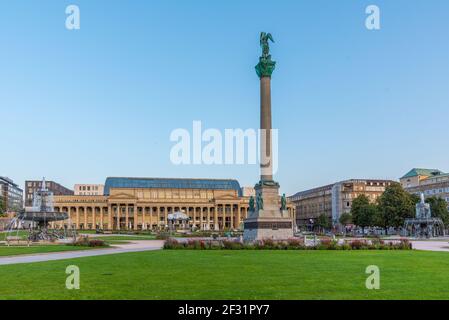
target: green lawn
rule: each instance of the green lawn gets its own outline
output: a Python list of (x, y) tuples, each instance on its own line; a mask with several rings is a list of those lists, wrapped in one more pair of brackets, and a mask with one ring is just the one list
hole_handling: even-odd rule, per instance
[[(6, 256), (10, 256), (30, 254), (43, 253), (55, 252), (70, 251), (84, 250), (91, 249), (95, 249), (95, 248), (88, 247), (72, 246), (64, 245), (35, 245), (30, 247), (22, 246), (0, 246), (0, 257)], [(0, 289), (1, 292), (1, 286)]]
[[(449, 299), (449, 255), (445, 253), (410, 251), (188, 251), (165, 250), (159, 251), (121, 254), (106, 256), (20, 265), (0, 266), (0, 299), (6, 299), (273, 299)], [(373, 291), (365, 289), (365, 268), (369, 265), (378, 265), (381, 271), (381, 290)], [(81, 277), (81, 290), (65, 290), (65, 268), (72, 264), (80, 267)]]
[(28, 235), (28, 232), (26, 231), (21, 230), (19, 231), (14, 231), (7, 233), (9, 232), (1, 232), (0, 235), (0, 241), (5, 241), (7, 236), (11, 236), (15, 237), (17, 236), (23, 238), (21, 239), (26, 239)]

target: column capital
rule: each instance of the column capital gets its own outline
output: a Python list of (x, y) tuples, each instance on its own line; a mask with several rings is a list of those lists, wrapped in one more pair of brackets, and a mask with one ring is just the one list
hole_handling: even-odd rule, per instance
[(276, 66), (276, 62), (271, 60), (271, 55), (270, 58), (266, 58), (262, 57), (259, 58), (259, 62), (255, 67), (257, 75), (261, 79), (265, 77), (271, 78), (272, 74), (274, 71)]

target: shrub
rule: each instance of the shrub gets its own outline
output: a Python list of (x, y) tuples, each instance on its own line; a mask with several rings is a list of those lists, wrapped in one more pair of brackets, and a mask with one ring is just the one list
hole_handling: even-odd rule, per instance
[(398, 249), (405, 250), (411, 250), (413, 249), (412, 244), (408, 239), (401, 239), (399, 244), (397, 245)]
[(356, 250), (360, 250), (366, 248), (367, 246), (365, 241), (358, 240), (354, 240), (352, 241), (351, 241), (349, 245), (350, 245), (351, 249)]
[(170, 238), (164, 242), (164, 249), (181, 249), (183, 247), (176, 239), (172, 239)]
[(105, 242), (103, 240), (99, 239), (91, 239), (93, 240), (89, 240), (89, 247), (101, 247), (105, 246)]
[(267, 238), (267, 239), (262, 240), (261, 244), (260, 242), (261, 248), (262, 249), (276, 249), (275, 241), (272, 239)]
[(223, 240), (223, 248), (229, 250), (240, 250), (244, 248), (243, 244), (239, 242), (225, 240), (224, 242)]
[(103, 240), (99, 239), (90, 239), (87, 237), (80, 237), (78, 240), (71, 244), (72, 245), (76, 246), (93, 247), (103, 247), (107, 246)]
[(156, 237), (157, 240), (166, 240), (170, 238), (170, 234), (167, 232), (161, 232), (157, 234)]
[(287, 241), (289, 248), (296, 248), (300, 246), (301, 246), (302, 243), (301, 240), (297, 239), (290, 239)]
[(350, 250), (352, 249), (350, 245), (348, 243), (344, 242), (342, 245), (338, 246), (338, 248), (336, 249), (341, 250)]

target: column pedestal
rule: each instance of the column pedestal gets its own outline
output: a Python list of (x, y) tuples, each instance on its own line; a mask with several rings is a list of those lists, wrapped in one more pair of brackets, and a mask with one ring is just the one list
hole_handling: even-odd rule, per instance
[(273, 181), (269, 183), (260, 183), (255, 186), (256, 193), (256, 197), (260, 197), (263, 201), (263, 208), (256, 208), (256, 210), (248, 212), (248, 217), (244, 223), (244, 241), (254, 241), (266, 239), (281, 240), (286, 240), (293, 237), (293, 222), (287, 210), (281, 210), (281, 203), (279, 195), (279, 185)]

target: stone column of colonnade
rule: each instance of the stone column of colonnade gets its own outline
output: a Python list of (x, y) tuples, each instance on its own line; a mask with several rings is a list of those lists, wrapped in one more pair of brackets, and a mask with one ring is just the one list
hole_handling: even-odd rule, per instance
[(120, 204), (116, 204), (116, 230), (120, 230), (120, 222), (121, 212), (121, 208)]
[(206, 207), (207, 217), (207, 221), (206, 230), (209, 230), (210, 228), (210, 217), (211, 219), (210, 214), (210, 207)]
[(110, 204), (108, 204), (108, 229), (111, 230), (113, 229), (113, 225), (112, 212), (112, 205)]
[[(138, 207), (136, 206), (134, 206), (133, 216), (134, 220), (133, 225), (133, 229), (136, 230), (138, 229)], [(142, 213), (143, 215), (143, 211), (142, 209)]]
[(128, 230), (129, 228), (129, 206), (127, 203), (125, 206), (125, 230)]
[(96, 206), (94, 206), (90, 208), (90, 210), (92, 217), (93, 218), (89, 219), (89, 214), (88, 217), (88, 227), (90, 223), (90, 228), (88, 229), (95, 229), (96, 227)]
[[(58, 210), (63, 211), (65, 207), (70, 216), (72, 224), (79, 230), (82, 223), (84, 229), (94, 229), (98, 226), (102, 228), (112, 229), (121, 230), (120, 220), (123, 210), (125, 213), (126, 229), (138, 230), (140, 225), (146, 229), (151, 229), (154, 225), (163, 226), (167, 225), (168, 213), (179, 209), (184, 211), (190, 215), (194, 224), (199, 226), (201, 230), (217, 230), (229, 227), (236, 229), (240, 226), (241, 219), (246, 217), (247, 211), (247, 207), (238, 204), (218, 204), (214, 206), (189, 206), (185, 207), (167, 206), (145, 206), (112, 204), (89, 206), (82, 205), (78, 206), (57, 207)], [(130, 221), (131, 208), (133, 208), (133, 222), (130, 226)], [(117, 223), (114, 229), (114, 217)], [(220, 225), (219, 218), (222, 219)], [(141, 218), (138, 217), (141, 212)], [(288, 208), (292, 211), (295, 210)], [(89, 216), (90, 212), (91, 218)]]
[(77, 205), (76, 210), (76, 228), (79, 229), (80, 223), (80, 217), (79, 208)]
[(101, 206), (100, 209), (100, 228), (103, 229), (104, 227), (104, 217), (103, 206)]

